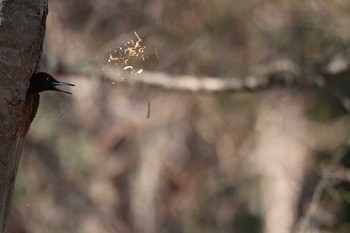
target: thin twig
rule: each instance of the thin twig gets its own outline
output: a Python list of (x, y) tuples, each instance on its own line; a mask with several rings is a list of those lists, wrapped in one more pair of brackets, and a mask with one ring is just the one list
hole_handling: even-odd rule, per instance
[(329, 184), (331, 176), (337, 166), (347, 153), (350, 146), (350, 138), (345, 145), (339, 149), (332, 159), (331, 162), (330, 166), (323, 172), (320, 180), (318, 183), (312, 196), (312, 198), (306, 213), (304, 217), (301, 219), (300, 223), (296, 232), (300, 233), (304, 233), (305, 232), (309, 229), (310, 225), (310, 223), (318, 208), (321, 200), (322, 194)]

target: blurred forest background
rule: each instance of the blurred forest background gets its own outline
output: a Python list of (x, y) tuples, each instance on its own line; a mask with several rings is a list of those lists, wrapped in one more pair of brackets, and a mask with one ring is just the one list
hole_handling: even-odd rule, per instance
[[(350, 134), (349, 102), (350, 2), (338, 0), (284, 0), (248, 1), (226, 0), (209, 1), (191, 0), (166, 1), (162, 0), (50, 0), (46, 34), (41, 69), (50, 72), (59, 80), (76, 84), (72, 96), (61, 93), (42, 92), (38, 113), (31, 127), (23, 154), (15, 189), (9, 233), (73, 232), (77, 233), (118, 232), (207, 233), (211, 232), (229, 233), (350, 232), (350, 179), (348, 141)], [(261, 78), (270, 78), (271, 85), (256, 89), (220, 92), (190, 92), (141, 84), (144, 75), (151, 75), (160, 73), (175, 79), (185, 75), (201, 80), (210, 77), (225, 81), (236, 79), (252, 81)], [(141, 38), (144, 51), (132, 64), (116, 62), (116, 52), (129, 41), (138, 41), (137, 35)], [(91, 72), (91, 66), (102, 75), (105, 68), (112, 69), (121, 74), (117, 80)], [(132, 65), (139, 74), (130, 73), (127, 65)]]

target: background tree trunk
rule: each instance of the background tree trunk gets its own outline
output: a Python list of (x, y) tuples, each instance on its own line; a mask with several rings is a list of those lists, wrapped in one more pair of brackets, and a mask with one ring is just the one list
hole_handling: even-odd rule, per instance
[(34, 113), (35, 114), (38, 103), (38, 95), (27, 96), (26, 93), (29, 85), (29, 81), (32, 74), (36, 69), (42, 51), (42, 47), (45, 30), (45, 23), (47, 12), (47, 0), (9, 0), (7, 1), (0, 1), (0, 132), (0, 233), (5, 232), (6, 225), (6, 221), (10, 211), (11, 201), (18, 166), (23, 144)]

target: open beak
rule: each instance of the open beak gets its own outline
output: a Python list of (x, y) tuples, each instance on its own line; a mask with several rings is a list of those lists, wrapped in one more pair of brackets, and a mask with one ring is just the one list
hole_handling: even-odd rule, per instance
[(53, 87), (55, 91), (63, 92), (69, 94), (73, 94), (70, 92), (66, 91), (56, 88), (56, 86), (74, 86), (76, 85), (64, 82), (57, 81), (55, 82), (51, 82), (51, 84)]

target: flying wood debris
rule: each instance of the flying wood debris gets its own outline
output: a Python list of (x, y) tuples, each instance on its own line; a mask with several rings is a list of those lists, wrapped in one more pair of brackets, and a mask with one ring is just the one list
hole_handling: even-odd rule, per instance
[(144, 54), (145, 50), (145, 46), (142, 46), (142, 40), (135, 31), (134, 33), (136, 37), (137, 39), (138, 40), (133, 40), (133, 39), (128, 41), (121, 46), (116, 49), (111, 53), (110, 52), (108, 62), (113, 63), (117, 66), (120, 66), (124, 70), (133, 74), (138, 74), (142, 73), (143, 69), (139, 66), (144, 60), (145, 62), (145, 56)]
[(152, 102), (148, 101), (148, 109), (146, 118), (149, 119), (150, 119), (151, 113), (151, 103)]

